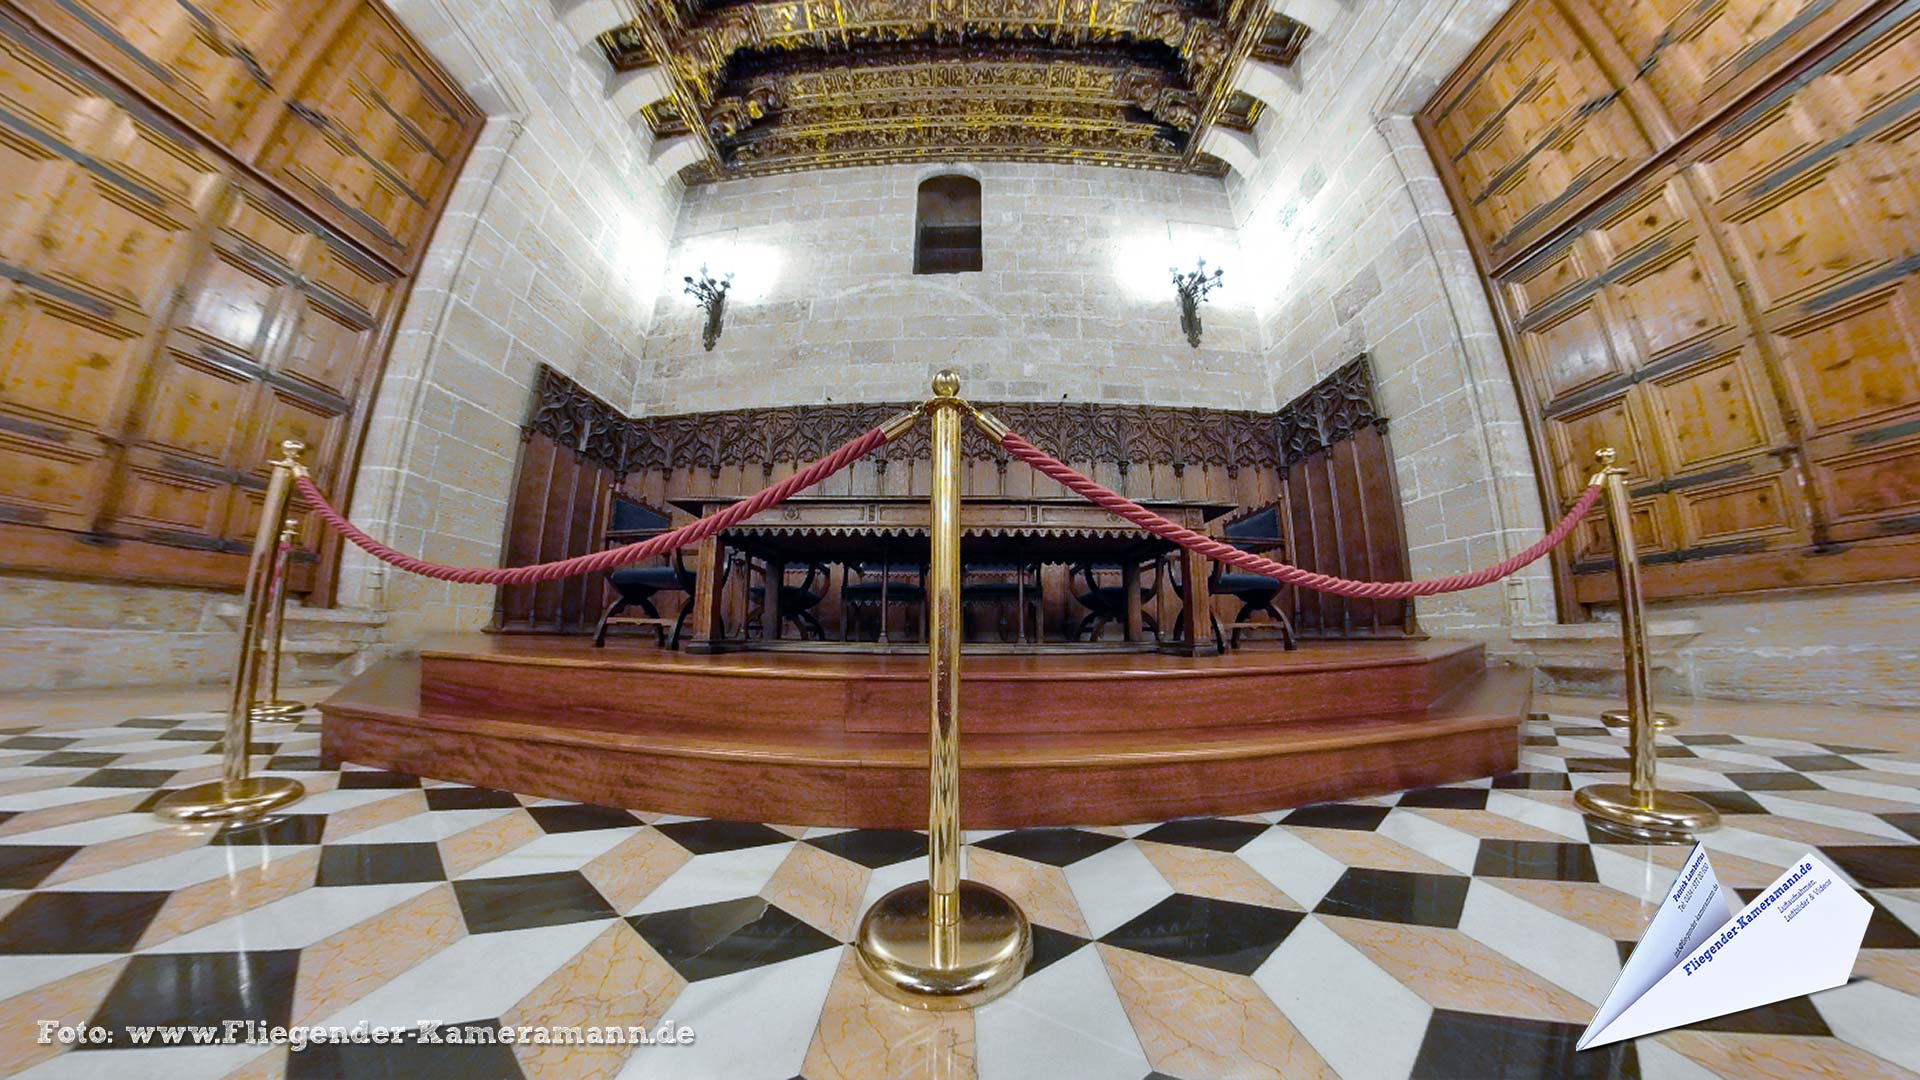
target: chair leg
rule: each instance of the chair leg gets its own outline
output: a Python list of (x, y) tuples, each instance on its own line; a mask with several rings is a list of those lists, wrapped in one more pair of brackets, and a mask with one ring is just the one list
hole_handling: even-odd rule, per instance
[(664, 647), (671, 650), (677, 650), (684, 628), (692, 609), (692, 595), (688, 594), (678, 613)]
[(1090, 627), (1094, 628), (1096, 635), (1098, 628), (1095, 623), (1102, 617), (1095, 613), (1090, 613), (1081, 620), (1071, 639), (1077, 642), (1084, 636), (1088, 635)]
[(795, 614), (794, 621), (803, 640), (810, 631), (816, 640), (826, 641), (826, 636), (823, 627), (816, 615), (810, 611), (802, 611)]
[(607, 608), (600, 619), (594, 632), (592, 643), (594, 648), (603, 648), (609, 620), (625, 608), (628, 604), (624, 598), (617, 598)]
[(1297, 649), (1296, 633), (1289, 617), (1270, 603), (1265, 610), (1275, 619), (1281, 630), (1283, 645), (1284, 649), (1289, 651)]

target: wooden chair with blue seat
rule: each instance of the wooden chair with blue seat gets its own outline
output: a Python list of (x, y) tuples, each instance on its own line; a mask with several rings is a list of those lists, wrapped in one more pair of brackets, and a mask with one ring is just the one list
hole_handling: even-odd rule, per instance
[[(1223, 563), (1213, 562), (1208, 582), (1208, 596), (1227, 597), (1240, 601), (1240, 610), (1225, 626), (1227, 643), (1238, 648), (1242, 632), (1249, 629), (1277, 629), (1286, 650), (1297, 649), (1296, 635), (1290, 619), (1274, 602), (1285, 586), (1273, 577), (1243, 571), (1228, 571)], [(1240, 550), (1264, 554), (1284, 550), (1277, 505), (1257, 510), (1229, 522), (1222, 530), (1222, 538)], [(1210, 616), (1216, 644), (1223, 642), (1222, 623)], [(1184, 584), (1176, 579), (1174, 586), (1177, 595), (1184, 596)], [(1268, 622), (1256, 622), (1251, 617), (1258, 614), (1268, 615)], [(1176, 637), (1183, 625), (1183, 620), (1176, 623)]]
[[(660, 565), (628, 566), (609, 571), (606, 579), (616, 594), (596, 626), (592, 645), (603, 648), (609, 625), (636, 625), (653, 626), (660, 647), (676, 647), (692, 606), (695, 577), (685, 564), (683, 552), (677, 550)], [(667, 513), (615, 493), (612, 498), (610, 527), (604, 538), (610, 547), (642, 541), (667, 531), (671, 523)], [(684, 599), (675, 618), (663, 617), (654, 601), (660, 594), (681, 593)], [(631, 607), (638, 607), (645, 617), (621, 614)]]
[[(1081, 562), (1069, 569), (1069, 582), (1075, 582), (1076, 600), (1087, 612), (1076, 628), (1070, 628), (1066, 638), (1075, 642), (1084, 636), (1095, 641), (1110, 621), (1126, 625), (1128, 602), (1125, 569), (1118, 564)], [(1147, 607), (1159, 593), (1164, 583), (1165, 559), (1154, 560), (1154, 577), (1150, 584), (1143, 583), (1140, 588), (1141, 627), (1158, 641), (1160, 634), (1156, 619)], [(1118, 574), (1121, 583), (1106, 584), (1102, 576), (1108, 573)]]
[[(1033, 630), (1035, 640), (1042, 639), (1040, 569), (1039, 563), (1015, 562), (967, 562), (962, 567), (961, 598), (963, 629), (966, 609), (991, 606), (996, 612), (996, 637), (1027, 645), (1029, 625)], [(1011, 639), (1006, 615), (1010, 609), (1013, 614)]]
[(841, 611), (840, 635), (842, 642), (848, 640), (854, 624), (870, 612), (877, 620), (876, 642), (888, 643), (889, 610), (898, 605), (918, 610), (919, 616), (913, 623), (918, 629), (917, 640), (924, 640), (924, 625), (926, 593), (924, 564), (897, 562), (884, 555), (880, 562), (855, 562), (846, 564), (840, 593)]
[[(832, 575), (825, 564), (811, 561), (805, 564), (804, 578), (798, 585), (786, 581), (787, 564), (781, 564), (778, 600), (781, 624), (792, 623), (802, 640), (810, 633), (816, 639), (826, 641), (825, 631), (813, 609), (823, 602)], [(749, 563), (748, 575), (757, 574), (764, 580), (749, 587), (750, 603), (746, 626), (746, 637), (768, 637), (765, 621), (766, 585), (767, 568), (757, 560)], [(779, 628), (772, 628), (774, 638), (779, 636)]]

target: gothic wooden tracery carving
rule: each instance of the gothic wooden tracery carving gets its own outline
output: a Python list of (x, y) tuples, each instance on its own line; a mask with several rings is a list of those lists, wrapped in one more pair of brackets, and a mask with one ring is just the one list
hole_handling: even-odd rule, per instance
[[(1150, 465), (1181, 471), (1189, 467), (1278, 470), (1348, 438), (1364, 427), (1386, 427), (1374, 406), (1369, 362), (1362, 354), (1278, 412), (1072, 402), (980, 403), (1013, 429), (1066, 461), (1113, 462), (1125, 469)], [(813, 461), (907, 407), (904, 403), (801, 405), (629, 418), (558, 371), (541, 366), (526, 432), (539, 432), (622, 475), (688, 468), (771, 467)], [(882, 460), (925, 460), (931, 453), (924, 426), (918, 426), (877, 453)], [(1005, 466), (1006, 456), (969, 425), (963, 437), (963, 453), (970, 459)]]

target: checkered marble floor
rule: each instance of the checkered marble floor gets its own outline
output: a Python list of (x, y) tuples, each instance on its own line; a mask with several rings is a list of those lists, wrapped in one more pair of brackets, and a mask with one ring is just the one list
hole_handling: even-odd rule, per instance
[[(1522, 772), (1473, 783), (1244, 817), (1129, 826), (969, 834), (968, 873), (1015, 896), (1036, 923), (1030, 974), (1012, 994), (969, 1015), (928, 1015), (886, 1004), (864, 988), (845, 943), (871, 899), (926, 872), (922, 834), (691, 819), (560, 802), (362, 769), (320, 770), (317, 717), (256, 728), (256, 768), (300, 778), (312, 794), (284, 815), (245, 827), (194, 829), (159, 824), (147, 811), (159, 791), (217, 776), (218, 717), (200, 712), (93, 726), (0, 731), (0, 1072), (27, 1076), (564, 1077), (1185, 1077), (1882, 1077), (1920, 1073), (1920, 756), (1687, 730), (1662, 741), (1662, 785), (1707, 797), (1726, 817), (1708, 842), (1720, 880), (1747, 898), (1811, 846), (1856, 882), (1877, 908), (1850, 985), (1615, 1047), (1575, 1054), (1573, 1046), (1686, 851), (1620, 842), (1592, 830), (1572, 808), (1572, 788), (1624, 777), (1622, 740), (1590, 720), (1555, 716), (1528, 724)], [(235, 1020), (287, 1024), (689, 1025), (694, 1046), (324, 1045), (126, 1046), (128, 1027)], [(74, 1049), (35, 1041), (37, 1020), (106, 1027), (117, 1045)]]

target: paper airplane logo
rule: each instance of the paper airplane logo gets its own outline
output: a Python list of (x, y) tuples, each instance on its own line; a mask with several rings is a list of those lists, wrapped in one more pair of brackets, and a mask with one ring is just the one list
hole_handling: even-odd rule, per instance
[(1579, 1050), (1600, 1046), (1840, 985), (1849, 977), (1872, 911), (1872, 906), (1816, 855), (1808, 851), (1737, 915), (1716, 878), (1703, 846), (1697, 844), (1668, 890), (1645, 935), (1624, 966), (1619, 980), (1576, 1045)]

